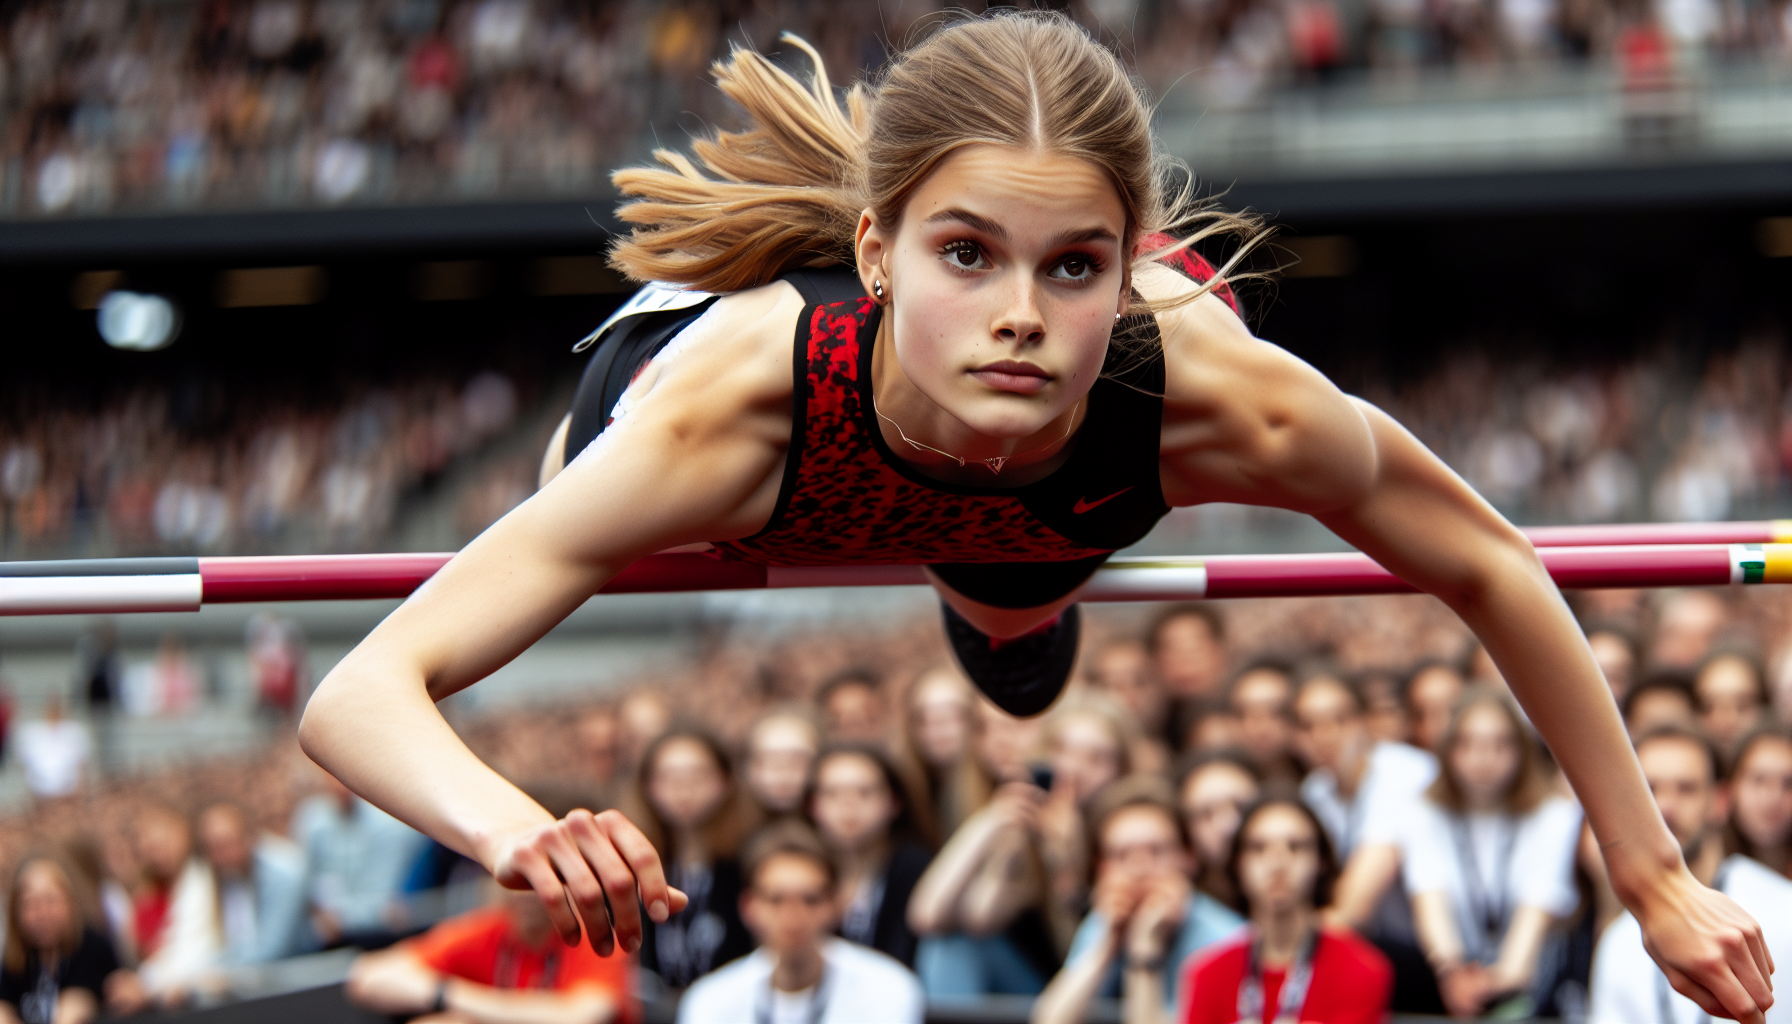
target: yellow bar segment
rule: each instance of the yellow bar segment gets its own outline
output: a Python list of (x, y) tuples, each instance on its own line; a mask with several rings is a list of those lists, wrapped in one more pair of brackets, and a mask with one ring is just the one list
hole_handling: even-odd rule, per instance
[[(1762, 583), (1792, 583), (1792, 543), (1775, 543), (1762, 546), (1765, 564)], [(1776, 534), (1780, 524), (1776, 523)]]
[(1770, 542), (1777, 544), (1792, 543), (1792, 519), (1778, 519), (1770, 522)]

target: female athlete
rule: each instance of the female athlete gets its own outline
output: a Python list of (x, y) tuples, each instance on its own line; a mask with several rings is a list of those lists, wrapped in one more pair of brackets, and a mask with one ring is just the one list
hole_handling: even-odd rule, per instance
[(1224, 500), (1307, 512), (1405, 580), (1447, 602), (1481, 639), (1561, 762), (1604, 848), (1615, 887), (1675, 985), (1711, 1013), (1756, 1022), (1773, 1000), (1761, 930), (1735, 904), (1692, 879), (1646, 788), (1614, 706), (1579, 629), (1526, 539), (1384, 412), (1344, 395), (1308, 365), (1249, 333), (1218, 273), (1162, 232), (1254, 231), (1251, 224), (1168, 196), (1145, 105), (1116, 58), (1060, 17), (1006, 14), (954, 23), (895, 60), (874, 90), (854, 89), (841, 109), (820, 66), (809, 88), (748, 51), (717, 66), (718, 83), (753, 119), (749, 130), (697, 142), (696, 159), (660, 153), (669, 168), (619, 171), (624, 219), (640, 226), (612, 251), (613, 262), (634, 279), (686, 287), (650, 293), (604, 343), (564, 439), (572, 458), (541, 490), (466, 547), (330, 672), (309, 704), (300, 733), (305, 751), (368, 800), (483, 864), (506, 886), (535, 889), (569, 943), (585, 928), (600, 952), (639, 946), (642, 908), (656, 922), (685, 905), (643, 835), (615, 811), (554, 818), (470, 754), (433, 705), (506, 664), (637, 558), (704, 541), (724, 557), (780, 564), (925, 562), (945, 604), (952, 645), (985, 693), (1014, 713), (1038, 712), (1056, 696), (1075, 646), (1075, 591), (1109, 552), (1138, 540), (1169, 507)]

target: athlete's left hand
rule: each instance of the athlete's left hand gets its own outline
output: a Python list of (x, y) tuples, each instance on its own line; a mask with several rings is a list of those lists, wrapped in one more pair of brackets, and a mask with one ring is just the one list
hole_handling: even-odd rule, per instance
[(1743, 1024), (1763, 1024), (1765, 1011), (1774, 1004), (1771, 976), (1775, 967), (1758, 923), (1725, 894), (1700, 884), (1684, 867), (1668, 872), (1630, 902), (1642, 928), (1645, 947), (1666, 975), (1673, 987), (1714, 1017), (1731, 1018)]

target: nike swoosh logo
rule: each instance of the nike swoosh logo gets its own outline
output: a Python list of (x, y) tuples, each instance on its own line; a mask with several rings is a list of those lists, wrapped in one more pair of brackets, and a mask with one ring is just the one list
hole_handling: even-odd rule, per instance
[(1086, 499), (1080, 499), (1072, 508), (1073, 514), (1083, 514), (1134, 489), (1130, 486), (1091, 502)]

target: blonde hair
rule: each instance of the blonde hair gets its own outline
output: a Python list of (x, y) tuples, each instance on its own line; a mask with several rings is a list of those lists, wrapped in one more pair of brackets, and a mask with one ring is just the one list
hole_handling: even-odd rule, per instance
[[(1148, 233), (1185, 233), (1183, 240), (1136, 257), (1147, 262), (1214, 235), (1233, 235), (1242, 241), (1212, 279), (1171, 305), (1192, 301), (1227, 279), (1262, 275), (1235, 271), (1246, 254), (1267, 236), (1258, 217), (1218, 210), (1212, 201), (1196, 201), (1187, 171), (1159, 150), (1150, 130), (1150, 106), (1119, 60), (1068, 18), (1052, 12), (1004, 12), (953, 22), (892, 60), (877, 85), (855, 84), (837, 103), (823, 61), (805, 41), (787, 34), (783, 38), (809, 55), (815, 71), (806, 85), (756, 52), (740, 49), (711, 68), (721, 92), (745, 108), (751, 127), (694, 142), (695, 158), (662, 148), (653, 154), (665, 168), (637, 167), (616, 171), (611, 180), (631, 200), (618, 209), (621, 220), (637, 226), (611, 249), (611, 265), (630, 278), (726, 292), (762, 285), (793, 268), (856, 264), (855, 237), (861, 211), (869, 208), (880, 227), (893, 231), (909, 196), (944, 158), (963, 146), (982, 143), (1041, 150), (1084, 159), (1108, 172), (1126, 210), (1128, 252)], [(1181, 187), (1169, 187), (1181, 170)]]

